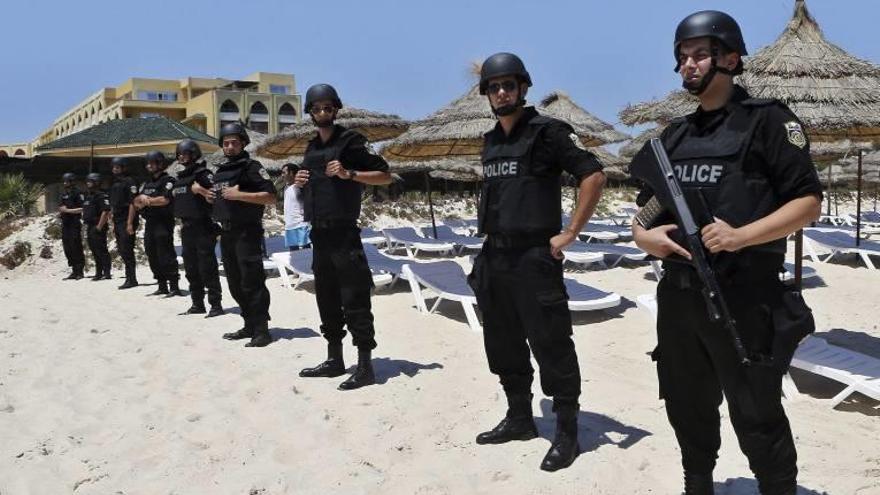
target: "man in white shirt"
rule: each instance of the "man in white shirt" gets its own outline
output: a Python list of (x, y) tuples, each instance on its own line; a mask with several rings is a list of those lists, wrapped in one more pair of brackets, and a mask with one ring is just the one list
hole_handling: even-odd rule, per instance
[(302, 193), (300, 189), (294, 186), (294, 179), (299, 167), (293, 163), (288, 163), (282, 166), (282, 174), (286, 184), (284, 191), (284, 211), (283, 211), (285, 223), (285, 244), (290, 251), (294, 251), (311, 247), (310, 234), (311, 227), (309, 223), (304, 220)]

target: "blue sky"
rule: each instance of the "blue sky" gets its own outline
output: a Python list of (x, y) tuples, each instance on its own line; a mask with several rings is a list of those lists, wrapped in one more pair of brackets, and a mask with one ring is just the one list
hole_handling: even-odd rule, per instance
[[(501, 1), (335, 0), (282, 0), (102, 1), (92, 0), (68, 1), (10, 0), (5, 3), (2, 35), (5, 47), (0, 82), (0, 143), (34, 139), (53, 119), (101, 87), (118, 85), (130, 77), (180, 78), (190, 76), (238, 78), (259, 70), (296, 74), (299, 93), (315, 82), (328, 82), (338, 87), (343, 101), (359, 107), (394, 113), (413, 120), (424, 116), (466, 91), (472, 81), (468, 65), (498, 51), (514, 51), (524, 59), (535, 83), (529, 96), (533, 102), (554, 89), (566, 90), (580, 105), (624, 131), (616, 113), (627, 104), (663, 95), (680, 84), (672, 69), (671, 41), (677, 22), (692, 11), (711, 8), (727, 11), (739, 20), (752, 52), (776, 39), (790, 17), (795, 0), (660, 0)], [(880, 45), (877, 30), (880, 14), (880, 0), (808, 0), (808, 6), (830, 40), (854, 55), (880, 64)]]

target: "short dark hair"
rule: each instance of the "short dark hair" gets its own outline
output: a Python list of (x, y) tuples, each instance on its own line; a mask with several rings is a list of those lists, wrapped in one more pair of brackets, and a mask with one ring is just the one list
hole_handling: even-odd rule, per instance
[(289, 163), (285, 163), (281, 168), (282, 172), (289, 171), (296, 172), (299, 170), (299, 166), (295, 163), (291, 162)]

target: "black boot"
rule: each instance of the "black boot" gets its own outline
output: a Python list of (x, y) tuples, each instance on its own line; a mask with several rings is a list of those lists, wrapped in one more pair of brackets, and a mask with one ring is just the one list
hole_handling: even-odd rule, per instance
[(83, 278), (84, 278), (84, 268), (81, 264), (77, 266), (73, 267), (73, 271), (72, 278), (74, 280), (79, 280)]
[(78, 276), (77, 278), (77, 273), (74, 269), (68, 276), (63, 278), (62, 280), (75, 280), (79, 278)]
[(268, 329), (268, 322), (263, 322), (258, 324), (254, 325), (253, 336), (250, 342), (244, 345), (246, 347), (264, 347), (268, 345), (273, 341)]
[(190, 308), (180, 315), (202, 314), (206, 314), (206, 310), (203, 302), (199, 301), (194, 301)]
[(712, 473), (702, 474), (692, 472), (685, 470), (684, 475), (684, 490), (683, 495), (714, 495), (714, 486)]
[(96, 272), (96, 274), (94, 276), (90, 277), (92, 281), (98, 281), (103, 280), (103, 273), (101, 272)]
[(572, 464), (580, 452), (580, 448), (577, 436), (577, 406), (557, 406), (557, 423), (555, 437), (551, 446), (544, 458), (540, 467), (542, 470), (551, 472), (568, 467)]
[(169, 281), (170, 287), (170, 292), (164, 298), (169, 298), (179, 296), (183, 296), (183, 294), (179, 288), (178, 279), (172, 279)]
[(353, 374), (338, 386), (338, 390), (353, 390), (365, 386), (375, 384), (375, 376), (371, 361), (371, 349), (358, 349), (358, 364)]
[(345, 374), (345, 367), (343, 359), (342, 346), (341, 342), (337, 343), (328, 343), (327, 359), (323, 362), (314, 367), (302, 369), (298, 375), (301, 377), (337, 377)]
[(112, 279), (111, 273), (109, 269), (107, 269), (102, 276), (102, 280), (108, 280)]
[(168, 286), (167, 281), (161, 279), (158, 283), (158, 289), (149, 295), (164, 295), (168, 294)]
[(246, 326), (235, 332), (227, 333), (223, 334), (223, 338), (227, 340), (239, 340), (247, 338), (252, 338), (254, 335), (254, 331)]
[(205, 318), (210, 318), (218, 316), (225, 314), (225, 312), (221, 306), (219, 305), (212, 305)]
[(478, 434), (476, 444), (500, 444), (516, 440), (524, 441), (536, 438), (538, 434), (534, 421), (532, 411), (532, 394), (512, 394), (507, 396), (508, 412), (498, 425), (491, 430)]
[(797, 490), (797, 481), (796, 483), (797, 472), (796, 467), (793, 471), (778, 473), (773, 473), (772, 477), (762, 476), (758, 476), (757, 479), (761, 495), (795, 495)]
[(127, 278), (124, 283), (120, 286), (117, 288), (121, 290), (132, 288), (138, 286), (138, 282), (136, 280), (129, 278)]

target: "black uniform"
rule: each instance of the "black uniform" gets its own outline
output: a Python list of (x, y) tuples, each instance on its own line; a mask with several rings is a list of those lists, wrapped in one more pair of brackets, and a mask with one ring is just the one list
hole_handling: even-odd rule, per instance
[(264, 209), (263, 205), (223, 199), (220, 192), (224, 188), (238, 185), (241, 192), (267, 192), (275, 194), (275, 187), (260, 162), (250, 159), (248, 152), (242, 152), (239, 156), (219, 166), (213, 178), (213, 189), (216, 194), (213, 207), (213, 217), (221, 226), (221, 251), (223, 264), (230, 292), (240, 308), (246, 332), (250, 336), (259, 332), (268, 332), (270, 294), (265, 284), (265, 273), (263, 267), (263, 240), (264, 234), (262, 220)]
[[(135, 236), (127, 232), (127, 221), (130, 205), (138, 190), (137, 184), (132, 177), (125, 175), (115, 176), (109, 192), (109, 198), (112, 211), (114, 234), (118, 252), (124, 264), (126, 280), (136, 282), (136, 261), (134, 252)], [(138, 226), (138, 217), (134, 216), (133, 226), (136, 233)]]
[[(652, 356), (656, 360), (662, 398), (680, 446), (685, 472), (709, 475), (714, 468), (720, 443), (720, 418), (718, 410), (723, 396), (727, 398), (730, 417), (741, 447), (764, 493), (776, 493), (780, 486), (793, 491), (796, 473), (796, 453), (789, 424), (781, 404), (781, 380), (797, 342), (781, 343), (782, 329), (812, 318), (798, 293), (785, 290), (779, 279), (786, 248), (785, 238), (732, 253), (724, 252), (714, 256), (713, 264), (746, 350), (754, 356), (773, 356), (775, 366), (754, 365), (747, 367), (740, 364), (729, 334), (718, 324), (710, 322), (697, 275), (689, 263), (664, 260), (665, 274), (658, 286), (658, 346)], [(820, 184), (809, 154), (809, 145), (798, 118), (783, 104), (774, 100), (753, 99), (737, 85), (730, 103), (718, 110), (699, 111), (672, 122), (661, 136), (689, 203), (704, 202), (713, 215), (738, 228), (768, 215), (791, 199), (821, 193)], [(653, 194), (647, 188), (639, 195), (638, 202), (642, 206)]]
[(106, 224), (98, 230), (98, 223), (103, 212), (109, 212), (111, 208), (108, 195), (103, 191), (95, 189), (84, 197), (82, 218), (87, 230), (87, 241), (95, 262), (96, 276), (110, 278), (111, 262), (107, 244), (107, 234), (110, 226)]
[(203, 308), (206, 287), (210, 306), (221, 307), (221, 289), (215, 250), (219, 228), (211, 219), (211, 206), (202, 196), (194, 194), (191, 189), (194, 182), (208, 189), (212, 187), (212, 175), (203, 162), (186, 168), (179, 173), (173, 189), (174, 202), (173, 200), (174, 215), (182, 220), (181, 230), (182, 252), (185, 272), (194, 307)]
[(572, 325), (562, 273), (562, 261), (551, 256), (549, 239), (562, 231), (561, 174), (564, 170), (579, 180), (602, 170), (602, 166), (591, 153), (585, 150), (569, 125), (558, 120), (539, 115), (533, 107), (527, 107), (508, 137), (499, 124), (485, 135), (482, 156), (484, 178), (478, 213), (480, 232), (487, 235), (482, 251), (476, 258), (469, 279), (483, 315), (483, 335), (490, 371), (498, 376), (508, 398), (530, 396), (534, 371), (530, 363), (530, 347), (539, 366), (543, 393), (554, 398), (554, 410), (561, 406), (576, 412), (581, 389), (578, 361), (572, 337)]
[(309, 171), (309, 180), (303, 190), (304, 219), (312, 224), (311, 238), (313, 246), (313, 269), (317, 302), (322, 323), (321, 331), (325, 339), (332, 345), (340, 344), (346, 333), (342, 327), (346, 326), (352, 335), (353, 344), (360, 349), (370, 350), (376, 347), (370, 297), (373, 286), (372, 276), (364, 253), (357, 221), (359, 216), (363, 185), (357, 181), (326, 176), (325, 169), (328, 162), (338, 159), (347, 170), (387, 172), (388, 166), (384, 159), (375, 154), (364, 136), (336, 124), (331, 139), (325, 143), (317, 136), (308, 143), (301, 168)]
[[(140, 211), (145, 219), (144, 246), (151, 271), (161, 287), (170, 282), (174, 287), (179, 280), (178, 265), (173, 243), (174, 222), (173, 205), (170, 203), (164, 206), (147, 206)], [(164, 197), (172, 200), (172, 190), (175, 180), (163, 171), (146, 182), (141, 187), (140, 193), (152, 198), (159, 197)]]
[[(85, 261), (82, 240), (82, 232), (81, 213), (72, 214), (70, 213), (62, 213), (61, 217), (63, 249), (68, 263), (75, 275), (82, 275)], [(61, 204), (67, 208), (73, 209), (82, 208), (86, 197), (75, 187), (68, 188), (70, 189), (65, 189), (61, 196)]]

